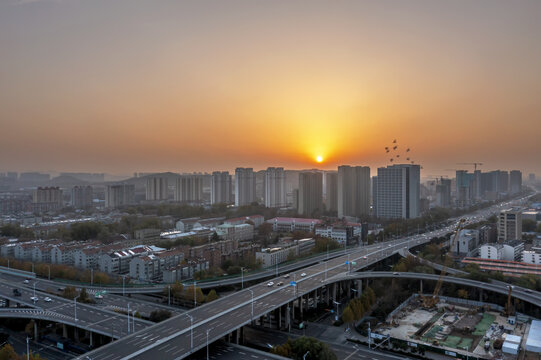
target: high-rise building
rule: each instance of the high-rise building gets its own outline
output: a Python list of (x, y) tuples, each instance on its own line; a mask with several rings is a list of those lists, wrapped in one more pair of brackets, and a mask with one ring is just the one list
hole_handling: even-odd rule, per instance
[(105, 192), (105, 208), (116, 208), (135, 204), (135, 185), (131, 184), (118, 184), (116, 185), (107, 185)]
[(182, 175), (176, 179), (175, 184), (174, 200), (177, 202), (199, 203), (203, 201), (203, 175), (197, 175)]
[(469, 173), (465, 170), (456, 170), (456, 205), (459, 207), (466, 207), (471, 205), (474, 199), (475, 189), (474, 174)]
[(232, 202), (232, 181), (231, 176), (228, 171), (217, 171), (212, 173), (211, 186), (211, 203), (214, 204), (222, 203), (229, 204)]
[(151, 201), (160, 201), (167, 200), (168, 196), (168, 181), (166, 177), (158, 176), (152, 176), (147, 178), (146, 187), (146, 200)]
[(33, 191), (32, 205), (35, 212), (43, 212), (60, 209), (63, 205), (62, 190), (58, 187), (39, 187)]
[(498, 242), (502, 242), (510, 240), (522, 240), (522, 212), (520, 208), (513, 208), (501, 211), (498, 220)]
[(333, 171), (334, 172), (326, 172), (325, 176), (326, 180), (325, 189), (326, 187), (326, 200), (325, 202), (327, 211), (333, 211), (331, 212), (337, 211), (338, 207), (338, 173)]
[(451, 180), (449, 179), (444, 179), (442, 178), (439, 184), (436, 185), (436, 202), (437, 206), (445, 208), (450, 206), (451, 204)]
[(509, 192), (509, 172), (505, 171), (500, 171), (499, 190), (500, 193), (504, 194), (508, 194)]
[(71, 191), (71, 204), (74, 208), (79, 209), (90, 208), (93, 204), (93, 190), (92, 186), (74, 186)]
[(382, 218), (415, 218), (419, 216), (420, 190), (420, 165), (398, 164), (378, 169), (377, 177), (375, 183), (375, 192), (374, 196), (375, 210), (375, 216)]
[(338, 167), (337, 180), (337, 210), (339, 219), (347, 216), (354, 217), (358, 217), (370, 214), (370, 168), (366, 166), (352, 166), (344, 165)]
[(536, 180), (536, 176), (535, 173), (530, 173), (528, 179), (529, 179), (529, 183), (531, 184), (535, 184)]
[(510, 172), (509, 181), (510, 179), (510, 187), (509, 185), (510, 194), (513, 195), (520, 193), (522, 189), (522, 172), (518, 170), (514, 170)]
[(253, 168), (237, 168), (235, 171), (235, 205), (237, 206), (248, 205), (256, 201), (256, 177)]
[(265, 173), (265, 207), (282, 207), (287, 205), (286, 202), (285, 173), (282, 167), (274, 168), (276, 167), (268, 167)]
[(322, 198), (323, 178), (321, 172), (313, 171), (308, 172), (302, 172), (299, 174), (298, 203), (298, 213), (307, 216), (311, 216), (316, 212), (322, 212), (323, 208)]

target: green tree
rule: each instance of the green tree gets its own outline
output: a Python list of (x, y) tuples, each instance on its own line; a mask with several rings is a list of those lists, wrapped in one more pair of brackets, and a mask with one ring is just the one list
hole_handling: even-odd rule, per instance
[(80, 223), (74, 224), (70, 227), (71, 237), (74, 241), (75, 240), (83, 241), (97, 238), (98, 235), (104, 226), (98, 222), (86, 222), (84, 223)]
[(302, 336), (294, 340), (289, 339), (285, 344), (272, 348), (273, 353), (299, 360), (303, 358), (304, 354), (309, 353), (306, 358), (308, 360), (336, 360), (337, 358), (335, 354), (331, 350), (327, 344), (315, 338)]
[(464, 299), (468, 299), (469, 295), (467, 290), (463, 289), (459, 289), (457, 292), (458, 297)]
[(218, 295), (216, 291), (213, 288), (208, 294), (206, 298), (206, 303), (211, 302), (217, 299), (218, 299)]
[(12, 346), (13, 345), (7, 344), (0, 349), (0, 360), (12, 360), (17, 359), (19, 358)]
[(536, 231), (537, 233), (541, 233), (541, 224), (540, 222), (537, 226)]
[[(202, 288), (197, 287), (195, 291), (196, 293), (195, 295), (197, 303), (200, 304), (204, 302), (205, 301), (205, 297), (201, 289)], [(194, 287), (193, 285), (189, 287), (188, 287), (185, 292), (185, 296), (184, 296), (187, 301), (193, 301), (194, 299)]]
[(354, 313), (350, 307), (351, 306), (347, 306), (344, 310), (342, 314), (342, 321), (348, 325), (348, 329), (350, 325), (350, 324), (354, 322), (355, 321), (355, 317)]
[(536, 221), (529, 219), (523, 219), (522, 222), (522, 231), (527, 232), (531, 232), (536, 231), (537, 223)]
[(78, 294), (77, 290), (72, 286), (66, 286), (63, 291), (62, 296), (63, 297), (67, 299), (73, 300)]
[(155, 310), (150, 313), (149, 320), (155, 322), (160, 322), (165, 320), (171, 317), (171, 312), (167, 310), (161, 309), (157, 310)]

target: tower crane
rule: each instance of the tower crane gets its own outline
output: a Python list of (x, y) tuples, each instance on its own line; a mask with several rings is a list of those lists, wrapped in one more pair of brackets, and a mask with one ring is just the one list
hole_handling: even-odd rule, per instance
[(480, 162), (473, 162), (471, 163), (457, 163), (457, 165), (474, 165), (474, 171), (478, 170), (477, 169), (477, 166), (481, 166), (484, 164)]
[[(440, 275), (437, 282), (432, 296), (424, 296), (423, 294), (419, 294), (422, 300), (423, 307), (427, 308), (431, 308), (435, 306), (439, 301), (439, 295), (443, 283), (443, 279), (446, 273), (447, 269), (451, 264), (452, 260), (451, 257), (446, 257), (443, 266), (440, 271)], [(451, 252), (454, 245), (458, 238), (460, 231), (463, 227), (466, 221), (465, 219), (460, 219), (458, 223), (454, 234), (451, 240), (450, 245), (450, 250)]]

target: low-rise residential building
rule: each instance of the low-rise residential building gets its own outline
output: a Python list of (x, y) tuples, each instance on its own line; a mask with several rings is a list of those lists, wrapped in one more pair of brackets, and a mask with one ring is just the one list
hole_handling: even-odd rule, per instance
[(198, 217), (192, 217), (194, 218), (189, 218), (181, 219), (177, 221), (175, 226), (176, 230), (180, 231), (181, 232), (187, 232), (191, 231), (194, 227), (194, 225), (202, 218)]
[(475, 230), (468, 229), (464, 229), (460, 231), (458, 238), (453, 245), (453, 249), (452, 250), (454, 254), (465, 256), (475, 256), (477, 251), (476, 251), (479, 241), (479, 231)]
[(322, 223), (322, 221), (318, 219), (292, 218), (288, 217), (278, 217), (265, 221), (273, 225), (273, 231), (278, 232), (288, 232), (299, 231), (314, 232), (316, 226)]
[(163, 276), (162, 281), (165, 283), (173, 283), (184, 280), (193, 278), (194, 274), (198, 272), (208, 270), (209, 268), (209, 262), (206, 260), (189, 260), (177, 266), (163, 271)]
[(483, 244), (480, 248), (480, 258), (485, 259), (498, 260), (502, 260), (503, 258), (503, 245), (501, 244), (494, 243), (490, 244)]
[(503, 260), (514, 261), (521, 261), (522, 257), (522, 253), (524, 250), (524, 244), (522, 241), (518, 240), (510, 240), (512, 241), (508, 241), (503, 244)]
[(522, 262), (530, 264), (541, 265), (541, 253), (534, 251), (523, 251), (522, 254)]
[(256, 260), (261, 261), (263, 267), (271, 267), (286, 261), (294, 257), (307, 254), (314, 248), (315, 244), (315, 240), (310, 238), (294, 241), (293, 243), (275, 247), (273, 248), (266, 248), (256, 253)]
[(362, 232), (362, 228), (361, 224), (357, 223), (343, 223), (341, 222), (330, 225), (320, 225), (316, 226), (315, 230), (315, 234), (324, 237), (332, 239), (336, 241), (341, 244), (347, 242), (349, 243), (360, 236)]
[(235, 225), (225, 223), (216, 227), (216, 232), (219, 237), (224, 240), (235, 240), (240, 241), (253, 240), (254, 236), (254, 225), (244, 223)]

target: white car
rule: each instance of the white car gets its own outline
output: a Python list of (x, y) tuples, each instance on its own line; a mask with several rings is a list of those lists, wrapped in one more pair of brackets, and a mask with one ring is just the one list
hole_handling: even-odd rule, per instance
[(45, 297), (44, 300), (46, 302), (52, 302), (52, 299), (49, 297)]
[(40, 299), (36, 296), (33, 296), (30, 298), (33, 302), (36, 302)]
[(27, 279), (26, 279), (22, 282), (25, 284), (29, 284), (30, 281)]
[(305, 277), (306, 275), (306, 273), (302, 273), (301, 276), (301, 277)]
[(366, 260), (367, 258), (367, 256), (363, 256), (362, 258)]
[(268, 287), (272, 287), (274, 284), (272, 281), (268, 283), (267, 284)]
[(284, 276), (285, 280), (286, 279), (290, 277), (290, 276), (291, 275), (287, 274), (285, 275)]

